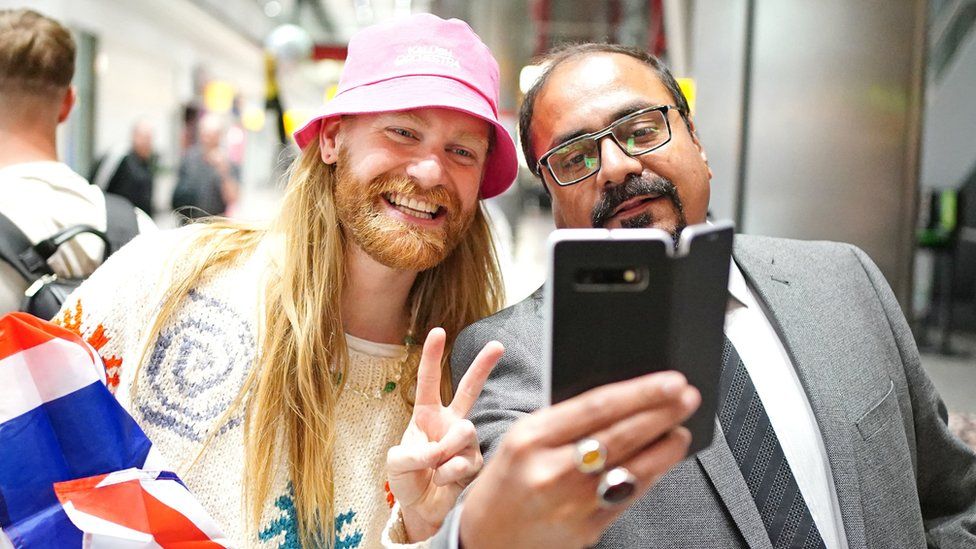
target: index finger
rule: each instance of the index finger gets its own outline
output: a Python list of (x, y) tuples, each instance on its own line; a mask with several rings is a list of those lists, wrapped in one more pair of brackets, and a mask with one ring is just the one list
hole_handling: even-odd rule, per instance
[(681, 399), (689, 386), (684, 376), (677, 372), (659, 372), (595, 388), (545, 409), (532, 414), (543, 428), (538, 435), (541, 445), (555, 446), (574, 441), (642, 411), (654, 408), (673, 406), (686, 407), (690, 405)]
[(445, 330), (437, 326), (429, 332), (424, 343), (423, 350), (417, 374), (417, 386), (415, 406), (432, 405), (441, 406), (440, 386), (441, 376), (441, 359), (443, 354), (446, 338)]
[(450, 405), (451, 410), (459, 417), (465, 417), (480, 394), (487, 378), (504, 352), (504, 346), (499, 341), (491, 341), (484, 346), (460, 381), (455, 395)]

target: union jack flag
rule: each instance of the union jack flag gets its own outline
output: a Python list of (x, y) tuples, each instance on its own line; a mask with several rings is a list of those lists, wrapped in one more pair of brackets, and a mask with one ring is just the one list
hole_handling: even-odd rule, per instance
[(148, 547), (214, 548), (230, 546), (215, 524), (174, 473), (143, 470), (157, 467), (160, 461), (146, 435), (106, 388), (105, 369), (97, 353), (76, 334), (53, 324), (20, 312), (0, 317), (0, 547), (90, 547), (137, 548)]

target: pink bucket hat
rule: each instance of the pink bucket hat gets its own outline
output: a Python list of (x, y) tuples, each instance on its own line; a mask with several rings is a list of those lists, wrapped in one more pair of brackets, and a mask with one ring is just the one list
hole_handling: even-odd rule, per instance
[(301, 149), (318, 135), (324, 120), (339, 115), (399, 111), (429, 107), (440, 107), (454, 109), (490, 122), (495, 127), (493, 148), (487, 159), (480, 194), (482, 198), (490, 198), (504, 192), (514, 181), (518, 169), (515, 145), (510, 135), (498, 120), (499, 72), (497, 63), (487, 47), (466, 23), (456, 19), (444, 20), (431, 14), (416, 14), (408, 18), (365, 28), (355, 34), (349, 42), (348, 54), (334, 99), (328, 101), (321, 112), (293, 135)]

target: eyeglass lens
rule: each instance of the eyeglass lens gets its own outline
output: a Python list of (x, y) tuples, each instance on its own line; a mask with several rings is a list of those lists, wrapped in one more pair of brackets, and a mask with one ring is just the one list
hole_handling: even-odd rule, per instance
[[(623, 119), (611, 132), (615, 141), (627, 154), (634, 156), (648, 152), (666, 142), (670, 136), (664, 113), (658, 109), (627, 119)], [(599, 140), (589, 137), (571, 142), (553, 152), (548, 159), (548, 164), (556, 181), (568, 183), (588, 176), (600, 170)]]

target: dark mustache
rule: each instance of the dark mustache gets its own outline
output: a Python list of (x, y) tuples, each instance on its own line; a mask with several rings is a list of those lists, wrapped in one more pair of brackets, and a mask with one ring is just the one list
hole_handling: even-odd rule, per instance
[(601, 199), (594, 207), (591, 213), (591, 222), (593, 227), (603, 227), (612, 216), (615, 209), (625, 202), (636, 197), (655, 194), (667, 197), (673, 202), (678, 210), (682, 209), (675, 185), (669, 180), (657, 175), (629, 174), (623, 184), (606, 188)]

